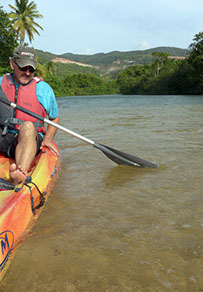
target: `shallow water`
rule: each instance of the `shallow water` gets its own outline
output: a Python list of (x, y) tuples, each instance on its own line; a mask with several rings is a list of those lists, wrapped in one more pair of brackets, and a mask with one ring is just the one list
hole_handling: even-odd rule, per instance
[(61, 152), (62, 162), (60, 175), (50, 196), (41, 214), (29, 235), (19, 248), (1, 285), (0, 291), (8, 292), (13, 291), (87, 292), (170, 291), (201, 291), (201, 218), (200, 211), (202, 195), (202, 130), (203, 96), (91, 96), (89, 97), (70, 97), (58, 99), (61, 124), (71, 130), (95, 141), (159, 164), (157, 169), (141, 169), (125, 166), (117, 166), (102, 153), (84, 142), (58, 131), (56, 140)]

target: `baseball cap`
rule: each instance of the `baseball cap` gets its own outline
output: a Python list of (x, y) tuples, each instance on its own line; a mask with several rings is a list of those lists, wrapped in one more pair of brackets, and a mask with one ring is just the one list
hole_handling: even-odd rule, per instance
[(24, 46), (19, 46), (13, 51), (13, 55), (12, 59), (14, 59), (17, 64), (21, 67), (31, 66), (32, 67), (36, 70), (37, 62), (37, 56), (35, 50), (31, 48)]

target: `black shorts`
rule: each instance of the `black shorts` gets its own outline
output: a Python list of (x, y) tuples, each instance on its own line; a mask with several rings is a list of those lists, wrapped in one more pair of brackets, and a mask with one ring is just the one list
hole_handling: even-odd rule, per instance
[[(2, 136), (2, 128), (0, 128), (0, 152), (5, 154), (9, 157), (15, 158), (15, 149), (17, 145), (18, 141), (18, 133), (13, 133), (7, 132), (6, 135)], [(37, 147), (37, 153), (39, 152), (41, 144), (43, 140), (43, 138), (41, 134), (39, 133), (38, 132), (36, 137)]]

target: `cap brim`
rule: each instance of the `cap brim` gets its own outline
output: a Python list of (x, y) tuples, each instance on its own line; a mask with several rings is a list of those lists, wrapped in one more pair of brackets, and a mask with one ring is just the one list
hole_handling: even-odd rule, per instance
[(32, 60), (27, 59), (29, 60), (23, 60), (15, 59), (15, 62), (22, 68), (23, 67), (30, 66), (34, 68), (36, 70), (37, 63), (32, 61)]

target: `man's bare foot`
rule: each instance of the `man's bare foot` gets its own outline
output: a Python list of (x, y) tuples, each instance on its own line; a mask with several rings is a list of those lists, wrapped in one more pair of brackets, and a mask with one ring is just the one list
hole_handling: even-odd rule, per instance
[(21, 166), (19, 166), (17, 167), (15, 163), (12, 163), (10, 166), (9, 173), (11, 181), (14, 185), (16, 185), (20, 183), (26, 179), (27, 173), (27, 172), (23, 170)]

